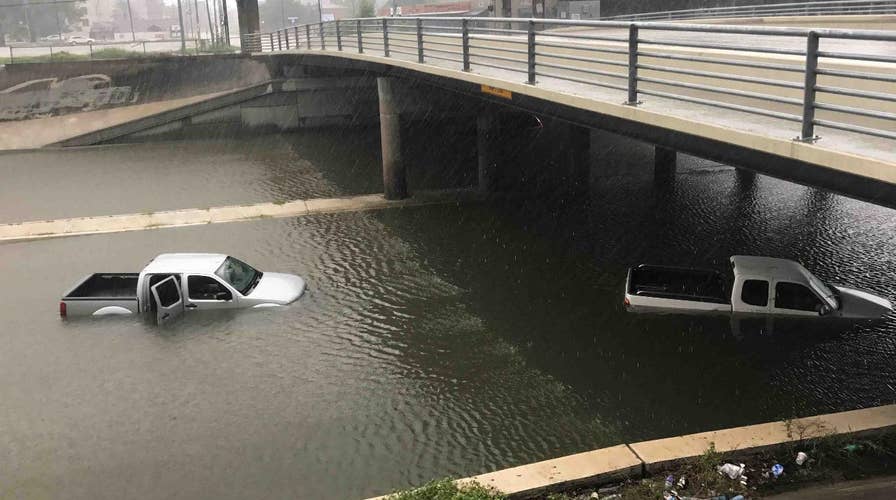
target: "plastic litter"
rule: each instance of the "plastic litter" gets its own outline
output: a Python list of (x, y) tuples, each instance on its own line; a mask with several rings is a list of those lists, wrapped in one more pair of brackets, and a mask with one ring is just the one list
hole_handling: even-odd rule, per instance
[(801, 466), (808, 460), (808, 456), (806, 453), (802, 452), (798, 452), (795, 461), (797, 465)]
[(675, 483), (674, 476), (670, 474), (666, 477), (665, 482), (665, 489), (667, 490), (671, 488)]
[(599, 499), (600, 497), (599, 493), (597, 492), (592, 492), (590, 496), (591, 499)]
[(771, 469), (772, 475), (776, 478), (778, 478), (784, 471), (784, 467), (780, 464), (774, 464)]
[(731, 480), (737, 479), (741, 476), (745, 468), (744, 464), (736, 465), (728, 463), (723, 465), (716, 468), (720, 475), (727, 475)]
[(844, 450), (851, 453), (854, 452), (858, 451), (860, 448), (860, 446), (855, 444), (849, 444), (843, 447)]
[(677, 482), (675, 486), (679, 489), (685, 489), (687, 485), (687, 480), (685, 476), (681, 476)]
[(745, 500), (744, 496), (742, 495), (737, 495), (733, 497), (732, 496), (731, 500)]

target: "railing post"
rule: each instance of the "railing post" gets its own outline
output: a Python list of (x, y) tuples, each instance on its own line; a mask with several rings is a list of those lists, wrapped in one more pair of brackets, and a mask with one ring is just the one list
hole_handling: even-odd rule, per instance
[[(274, 48), (273, 37), (273, 33), (269, 33), (270, 51), (273, 52)], [(263, 47), (262, 50), (263, 52)]]
[(357, 20), (357, 39), (358, 51), (359, 53), (363, 53), (363, 43), (362, 24), (361, 20)]
[(385, 17), (382, 21), (383, 34), (384, 54), (385, 57), (389, 57), (389, 46), (388, 27), (387, 20)]
[(300, 48), (300, 40), (299, 35), (298, 26), (294, 26), (294, 34), (295, 48), (298, 49)]
[(284, 36), (286, 49), (289, 50), (290, 48), (289, 36), (289, 32), (288, 28), (284, 28)]
[(92, 42), (88, 42), (88, 44), (90, 52), (90, 58), (92, 61), (93, 57), (93, 51)]
[(536, 82), (536, 62), (535, 55), (536, 50), (535, 39), (535, 24), (534, 20), (530, 20), (528, 24), (528, 83), (534, 85)]
[(341, 32), (339, 19), (335, 21), (336, 30), (337, 46), (337, 50), (341, 51), (342, 49), (342, 45)]
[(810, 31), (807, 38), (806, 56), (804, 82), (804, 92), (801, 136), (796, 139), (805, 142), (813, 142), (819, 138), (814, 135), (814, 126), (816, 86), (818, 58), (819, 38), (818, 33), (814, 31)]
[(282, 35), (281, 30), (278, 29), (277, 31), (278, 37), (278, 51), (282, 51), (283, 47), (282, 40)]
[(468, 19), (462, 19), (462, 39), (463, 67), (463, 71), (470, 71), (470, 59), (469, 34)]
[(324, 50), (325, 48), (325, 40), (324, 25), (321, 21), (321, 23), (319, 23), (319, 30), (321, 49)]
[(418, 52), (418, 63), (424, 63), (424, 51), (423, 44), (422, 19), (418, 18), (416, 21), (416, 29)]
[(14, 62), (13, 46), (9, 46), (9, 54), (10, 64), (13, 64)]
[(629, 43), (628, 50), (629, 54), (628, 71), (628, 96), (625, 104), (635, 106), (639, 104), (638, 97), (638, 26), (633, 23), (629, 29)]
[(306, 24), (306, 35), (307, 49), (311, 51), (311, 39), (310, 28), (310, 24)]

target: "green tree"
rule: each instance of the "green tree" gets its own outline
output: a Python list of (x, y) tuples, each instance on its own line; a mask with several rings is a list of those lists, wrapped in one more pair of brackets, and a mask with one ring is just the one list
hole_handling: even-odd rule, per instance
[(375, 17), (375, 9), (374, 4), (372, 0), (360, 0), (357, 8), (356, 17), (365, 18), (371, 17)]
[(0, 45), (5, 45), (5, 35), (8, 34), (12, 40), (36, 42), (40, 37), (72, 31), (73, 27), (81, 22), (86, 13), (86, 8), (82, 2), (48, 2), (32, 4), (29, 0), (8, 0), (0, 4)]

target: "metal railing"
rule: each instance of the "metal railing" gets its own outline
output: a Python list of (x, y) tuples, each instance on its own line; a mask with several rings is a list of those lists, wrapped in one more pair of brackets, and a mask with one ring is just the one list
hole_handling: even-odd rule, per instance
[(610, 20), (644, 21), (661, 20), (699, 19), (790, 16), (849, 15), (896, 14), (896, 0), (849, 0), (831, 1), (822, 1), (768, 4), (703, 8), (667, 11), (611, 16), (601, 19)]
[(346, 51), (484, 73), (506, 80), (520, 79), (531, 85), (564, 85), (563, 91), (581, 93), (582, 89), (601, 93), (597, 98), (621, 101), (635, 107), (645, 98), (658, 98), (764, 116), (799, 124), (801, 141), (816, 141), (815, 126), (820, 126), (896, 140), (896, 33), (877, 31), (644, 23), (503, 18), (396, 17), (340, 20), (292, 27), (249, 37), (242, 42), (256, 52), (296, 50)]
[[(209, 39), (186, 39), (183, 52), (180, 39), (164, 39), (166, 40), (103, 41), (80, 44), (16, 44), (0, 48), (0, 61), (9, 64), (63, 60), (125, 58), (157, 55), (190, 55), (234, 52), (239, 50), (239, 46), (226, 46), (211, 44)], [(238, 42), (237, 37), (231, 42)]]

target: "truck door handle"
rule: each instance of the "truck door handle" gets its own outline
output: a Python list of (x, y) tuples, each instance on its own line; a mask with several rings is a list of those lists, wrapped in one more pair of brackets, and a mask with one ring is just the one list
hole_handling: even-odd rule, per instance
[(198, 307), (197, 305), (193, 304), (189, 304), (185, 305), (185, 307), (186, 308), (194, 309)]

